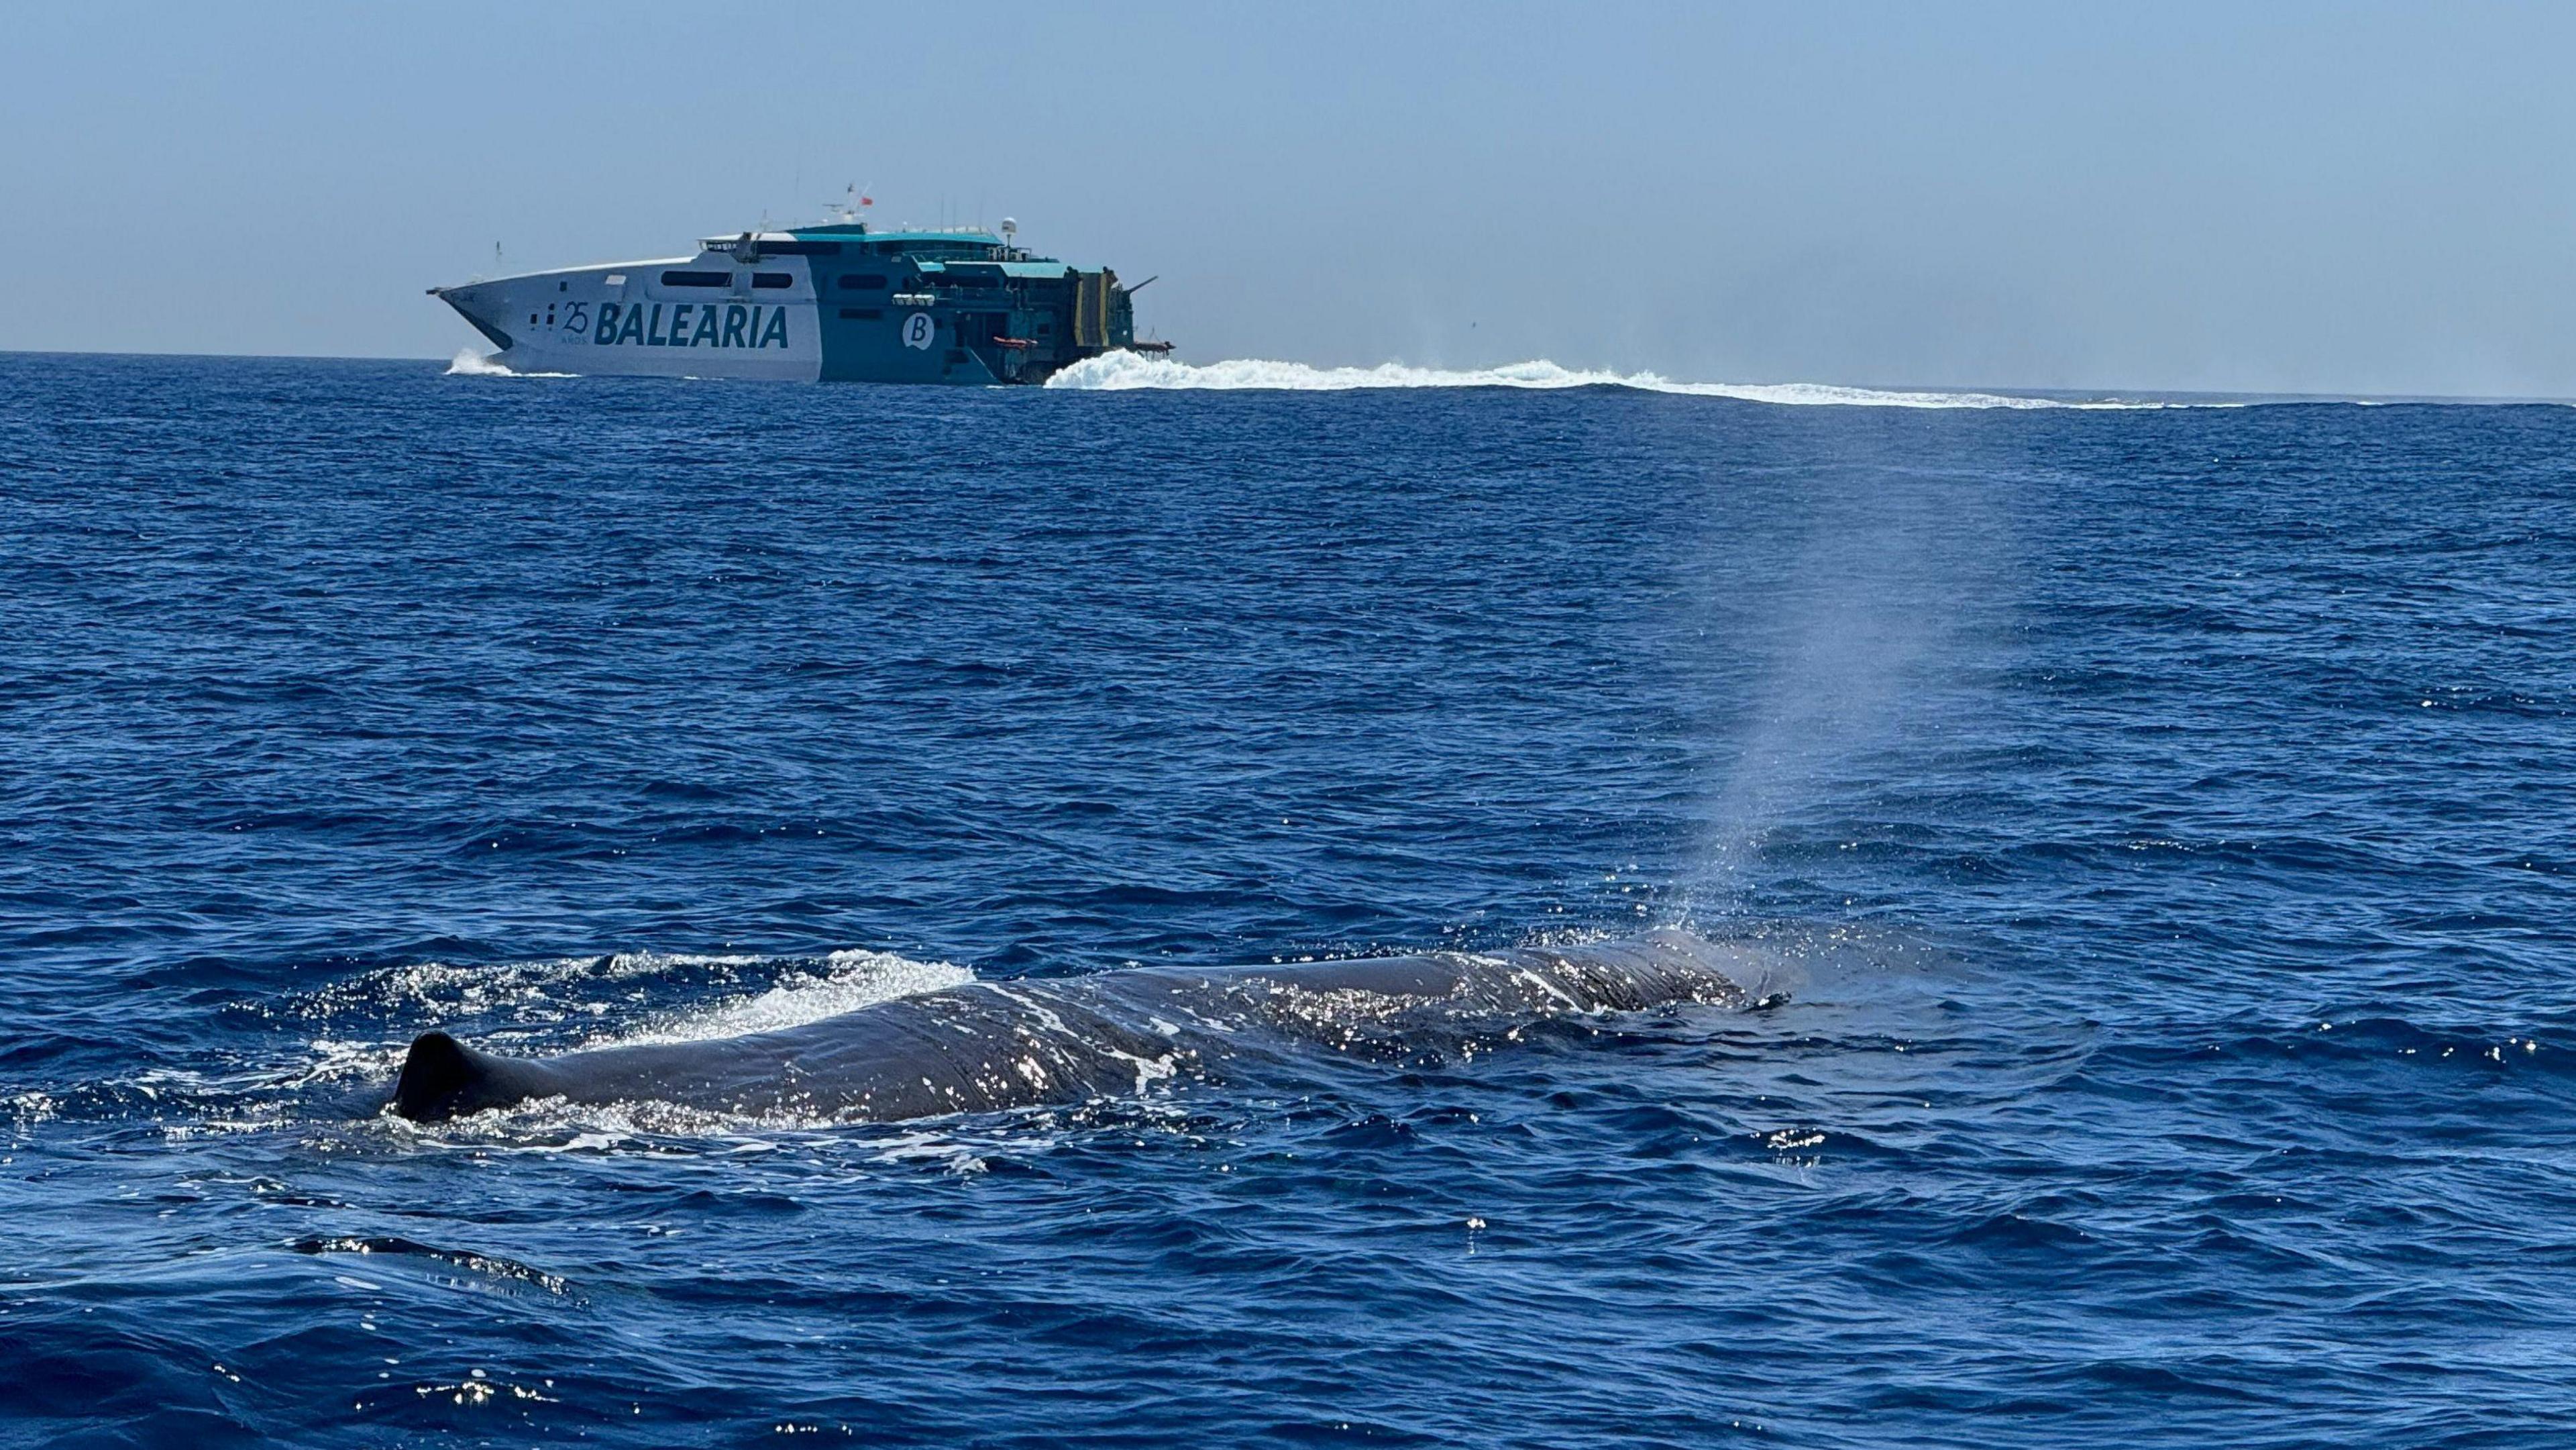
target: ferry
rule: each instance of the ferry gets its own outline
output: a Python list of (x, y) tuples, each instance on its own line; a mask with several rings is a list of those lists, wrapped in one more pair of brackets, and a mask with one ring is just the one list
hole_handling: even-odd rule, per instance
[(1015, 220), (1005, 218), (998, 229), (879, 230), (846, 210), (841, 220), (780, 231), (760, 230), (702, 240), (694, 256), (552, 270), (428, 289), (500, 350), (489, 360), (517, 372), (990, 385), (1039, 383), (1070, 363), (1112, 351), (1169, 352), (1170, 343), (1136, 340), (1132, 297), (1155, 278), (1127, 286), (1107, 267), (1087, 269), (1017, 247)]

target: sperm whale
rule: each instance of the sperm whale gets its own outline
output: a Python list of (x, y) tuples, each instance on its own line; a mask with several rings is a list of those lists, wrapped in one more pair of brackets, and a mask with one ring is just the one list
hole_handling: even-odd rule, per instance
[(399, 1116), (425, 1123), (546, 1098), (593, 1105), (647, 1100), (744, 1115), (788, 1112), (877, 1121), (1074, 1102), (1141, 1091), (1149, 1082), (1229, 1054), (1262, 1034), (1353, 1048), (1425, 1021), (1489, 1026), (1690, 1003), (1740, 1007), (1751, 1003), (1764, 966), (1754, 954), (1672, 928), (1634, 938), (1569, 946), (1526, 946), (1493, 953), (1444, 952), (1213, 969), (1146, 967), (1058, 979), (982, 981), (883, 1002), (796, 1027), (715, 1040), (600, 1047), (537, 1060), (481, 1052), (435, 1030), (414, 1040), (386, 1105)]

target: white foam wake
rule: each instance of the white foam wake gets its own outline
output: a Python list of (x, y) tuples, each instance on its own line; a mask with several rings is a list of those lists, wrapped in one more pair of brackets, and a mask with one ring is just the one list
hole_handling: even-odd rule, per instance
[(1098, 390), (1177, 389), (1327, 391), (1378, 389), (1494, 387), (1540, 389), (1610, 386), (1785, 405), (1825, 405), (1949, 409), (2132, 409), (2177, 406), (2159, 402), (2109, 398), (2069, 400), (1977, 392), (1899, 391), (1804, 383), (1748, 384), (1673, 381), (1654, 374), (1571, 369), (1543, 359), (1484, 369), (1443, 370), (1388, 363), (1366, 368), (1320, 368), (1300, 363), (1240, 358), (1198, 365), (1128, 352), (1111, 352), (1075, 363), (1047, 380), (1050, 388)]
[(845, 949), (825, 956), (821, 973), (794, 973), (763, 992), (677, 1016), (636, 1032), (624, 1032), (582, 1043), (584, 1048), (712, 1040), (789, 1029), (894, 999), (963, 985), (976, 979), (971, 971), (950, 963), (919, 961), (884, 952)]
[(458, 350), (446, 371), (447, 376), (528, 378), (567, 378), (576, 374), (560, 372), (523, 372), (502, 364), (497, 353), (480, 353), (467, 348)]
[[(963, 966), (849, 948), (814, 958), (645, 953), (541, 959), (467, 966), (425, 962), (378, 970), (318, 990), (279, 1009), (282, 1014), (334, 1024), (389, 1018), (390, 1039), (365, 1028), (322, 1031), (283, 1085), (390, 1078), (402, 1061), (412, 1034), (431, 1026), (451, 1027), (498, 1051), (540, 1055), (578, 1048), (707, 1040), (790, 1028), (889, 1000), (962, 985), (975, 979)], [(630, 1016), (655, 983), (715, 987), (766, 980), (768, 986), (709, 999), (675, 1012)], [(576, 1023), (590, 1029), (565, 1043), (560, 1030)]]

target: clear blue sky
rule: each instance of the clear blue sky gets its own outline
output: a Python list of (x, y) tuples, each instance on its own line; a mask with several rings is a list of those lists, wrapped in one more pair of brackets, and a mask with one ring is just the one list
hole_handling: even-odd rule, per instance
[(1160, 282), (1140, 299), (1142, 320), (1200, 362), (1228, 356), (1465, 366), (1531, 357), (1721, 381), (2576, 395), (2576, 6), (2364, 5), (1199, 6), (349, 6), (12, 6), (0, 37), (0, 213), (16, 261), (0, 348), (447, 356), (473, 338), (421, 289), (490, 269), (496, 240), (511, 270), (678, 253), (697, 235), (810, 218), (849, 181), (871, 184), (883, 221), (1018, 217), (1028, 244)]

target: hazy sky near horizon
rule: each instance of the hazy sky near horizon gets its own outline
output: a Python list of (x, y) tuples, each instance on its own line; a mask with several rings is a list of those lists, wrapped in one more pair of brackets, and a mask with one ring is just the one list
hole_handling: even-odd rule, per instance
[(0, 209), (21, 273), (0, 316), (0, 349), (446, 356), (478, 339), (423, 288), (505, 270), (681, 254), (701, 235), (816, 219), (847, 182), (870, 187), (880, 223), (1019, 219), (1026, 245), (1158, 283), (1139, 298), (1140, 323), (1200, 362), (1229, 357), (1467, 367), (1529, 358), (1710, 381), (2576, 396), (2576, 6), (2350, 4), (1583, 6), (1462, 5), (1006, 7), (241, 4), (13, 7), (0, 42)]

